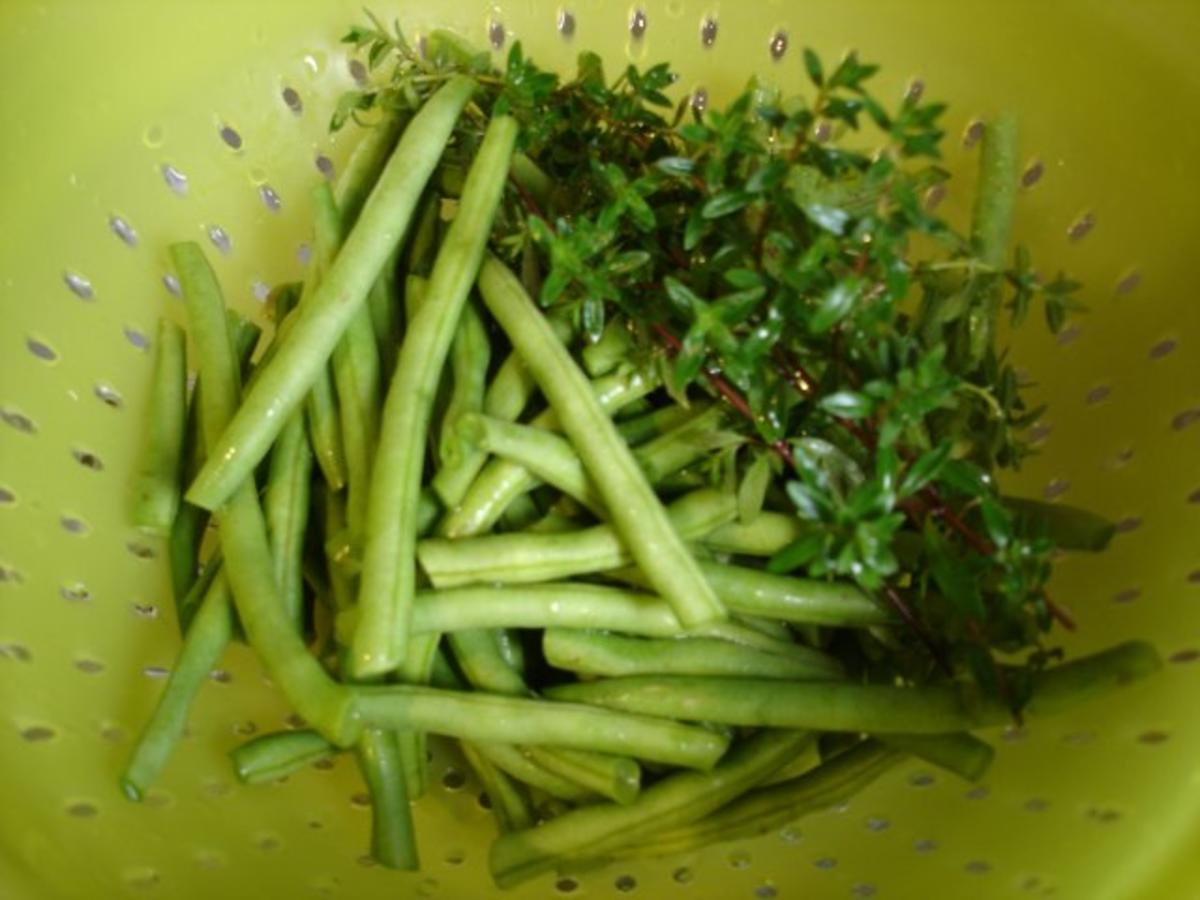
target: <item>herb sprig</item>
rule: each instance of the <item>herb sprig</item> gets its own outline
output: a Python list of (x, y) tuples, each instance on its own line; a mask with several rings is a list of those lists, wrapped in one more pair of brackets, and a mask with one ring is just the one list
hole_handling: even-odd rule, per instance
[[(541, 307), (572, 318), (590, 342), (610, 331), (627, 332), (639, 357), (656, 359), (677, 402), (714, 394), (735, 411), (728, 424), (743, 440), (721, 448), (709, 478), (736, 478), (755, 503), (789, 509), (809, 527), (768, 563), (771, 570), (851, 579), (897, 610), (912, 628), (889, 638), (876, 635), (844, 649), (866, 676), (934, 679), (946, 672), (974, 679), (985, 693), (1002, 695), (1016, 712), (1027, 699), (1030, 676), (1053, 655), (1044, 638), (1059, 612), (1046, 594), (1053, 552), (1071, 539), (1058, 518), (1018, 511), (995, 482), (998, 470), (1015, 468), (1034, 451), (1025, 434), (1042, 412), (1025, 401), (1020, 376), (995, 337), (1000, 315), (1019, 327), (1039, 304), (1053, 332), (1078, 308), (1079, 284), (1062, 274), (1043, 282), (1024, 247), (985, 261), (978, 242), (935, 213), (924, 198), (950, 176), (940, 164), (944, 105), (912, 94), (890, 105), (870, 89), (877, 68), (851, 53), (831, 67), (809, 48), (802, 59), (812, 90), (791, 96), (756, 80), (723, 107), (704, 110), (669, 95), (676, 78), (666, 64), (626, 68), (610, 81), (597, 55), (582, 52), (574, 76), (564, 79), (536, 67), (514, 43), (502, 69), (452, 35), (435, 32), (414, 47), (399, 30), (373, 19), (345, 36), (382, 78), (378, 84), (345, 94), (332, 119), (334, 130), (377, 109), (411, 110), (452, 73), (469, 72), (480, 82), (475, 116), (463, 117), (451, 145), (465, 158), (476, 148), (488, 112), (508, 112), (522, 123), (519, 150), (551, 187), (538, 197), (515, 177), (495, 227), (492, 245), (527, 273)], [(1096, 520), (1075, 512), (1084, 529)]]

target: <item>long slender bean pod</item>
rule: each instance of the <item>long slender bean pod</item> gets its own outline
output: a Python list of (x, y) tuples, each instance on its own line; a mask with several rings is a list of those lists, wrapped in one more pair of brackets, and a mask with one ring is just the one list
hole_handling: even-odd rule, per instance
[(138, 471), (135, 477), (134, 525), (156, 534), (167, 534), (176, 517), (182, 492), (183, 452), (187, 413), (186, 356), (184, 330), (164, 316), (159, 322), (155, 347), (154, 375), (149, 407), (149, 425), (144, 431), (145, 439)]
[(334, 263), (311, 298), (303, 305), (286, 342), (282, 345), (219, 440), (187, 494), (193, 503), (213, 510), (248, 478), (291, 413), (318, 377), (350, 319), (362, 303), (385, 260), (404, 235), (412, 213), (448, 139), (459, 114), (476, 89), (473, 80), (458, 75), (445, 83), (413, 117)]
[(727, 739), (710, 731), (660, 718), (628, 714), (586, 705), (451, 691), (412, 686), (390, 685), (385, 687), (365, 686), (354, 688), (356, 712), (366, 726), (393, 729), (417, 729), (473, 741), (555, 746), (629, 756), (705, 770), (713, 767), (726, 748)]
[(465, 758), (478, 778), (488, 799), (500, 833), (506, 833), (530, 827), (534, 821), (534, 815), (527, 797), (518, 784), (502, 769), (497, 766), (472, 743), (464, 741), (459, 743)]
[(989, 744), (966, 732), (953, 734), (937, 735), (913, 735), (895, 734), (880, 738), (885, 744), (897, 750), (920, 758), (970, 781), (978, 781), (989, 769), (995, 757), (995, 749)]
[(558, 799), (574, 802), (578, 802), (595, 796), (593, 793), (575, 782), (555, 774), (536, 764), (515, 747), (509, 744), (487, 743), (479, 743), (471, 745), (498, 768), (504, 771), (515, 779)]
[(404, 870), (417, 870), (419, 863), (415, 837), (400, 755), (395, 736), (392, 732), (368, 728), (360, 737), (356, 747), (361, 769), (372, 800), (372, 823), (371, 854), (378, 862), (389, 868)]
[[(310, 656), (290, 621), (275, 584), (266, 526), (252, 479), (240, 485), (219, 512), (220, 540), (225, 562), (225, 572), (236, 603), (238, 615), (250, 644), (261, 658), (269, 674), (299, 714), (333, 742), (343, 745), (353, 741), (358, 725), (350, 718), (349, 691), (330, 680), (317, 661)], [(172, 256), (184, 290), (203, 383), (202, 426), (212, 459), (213, 445), (236, 409), (239, 390), (237, 369), (227, 331), (222, 298), (216, 279), (199, 246), (193, 243), (172, 246)]]
[(282, 778), (318, 761), (331, 758), (341, 752), (339, 748), (331, 744), (317, 732), (309, 729), (264, 734), (240, 745), (229, 753), (239, 781), (248, 784), (264, 783)]
[[(997, 699), (969, 696), (957, 687), (946, 685), (911, 687), (877, 684), (782, 682), (757, 679), (674, 676), (636, 676), (556, 686), (546, 689), (545, 695), (556, 700), (587, 703), (649, 715), (668, 715), (684, 719), (759, 727), (784, 727), (843, 732), (942, 734), (1002, 724), (1012, 715)], [(1153, 673), (1162, 665), (1156, 652), (1146, 643), (1132, 642), (1043, 671), (1034, 676), (1033, 699), (1025, 709), (1030, 715), (1053, 714), (1108, 693), (1116, 688)]]
[(607, 414), (596, 402), (586, 378), (527, 295), (519, 280), (498, 259), (488, 258), (481, 267), (479, 282), (484, 301), (526, 362), (601, 493), (615, 529), (658, 592), (668, 600), (685, 626), (720, 620), (726, 613), (669, 519), (663, 507)]
[[(450, 587), (475, 582), (531, 582), (614, 569), (627, 564), (639, 551), (632, 545), (633, 537), (618, 533), (614, 526), (600, 525), (578, 531), (561, 534), (502, 534), (459, 540), (428, 538), (418, 543), (417, 554), (423, 568), (436, 587)], [(701, 489), (674, 502), (669, 509), (667, 522), (673, 534), (693, 539), (732, 519), (736, 512), (734, 498), (710, 489)]]
[(809, 813), (829, 808), (852, 797), (888, 771), (901, 759), (901, 755), (874, 741), (865, 741), (793, 779), (751, 791), (704, 818), (690, 824), (668, 829), (637, 843), (631, 843), (611, 854), (609, 859), (637, 857), (675, 855), (721, 842), (761, 835), (775, 830)]
[[(701, 561), (700, 567), (725, 606), (732, 611), (803, 624), (813, 624), (840, 627), (863, 627), (894, 624), (893, 615), (852, 583), (800, 578), (773, 574), (758, 569)], [(621, 580), (644, 587), (648, 582), (644, 574), (632, 569), (623, 569), (615, 573)]]
[(558, 668), (581, 674), (612, 677), (645, 674), (705, 675), (781, 679), (827, 679), (841, 675), (841, 667), (834, 659), (818, 651), (797, 644), (789, 655), (774, 654), (714, 638), (646, 639), (579, 630), (549, 629), (544, 632), (542, 645), (547, 661)]
[(194, 698), (220, 660), (233, 635), (232, 607), (227, 581), (219, 574), (212, 583), (189, 628), (163, 691), (138, 738), (120, 779), (122, 790), (129, 799), (140, 800), (161, 772), (174, 748), (182, 736)]
[[(450, 510), (439, 527), (439, 535), (452, 538), (473, 536), (485, 532), (494, 526), (510, 503), (539, 485), (539, 479), (522, 466), (501, 460), (489, 461), (470, 486), (461, 503)], [(631, 369), (595, 380), (592, 385), (597, 401), (606, 412), (613, 413), (646, 394), (657, 384), (650, 372)], [(530, 424), (545, 429), (558, 428), (558, 416), (550, 409), (533, 419)]]
[(470, 170), (459, 208), (435, 262), (426, 299), (408, 328), (384, 409), (377, 465), (373, 473), (367, 514), (360, 597), (361, 617), (351, 644), (351, 671), (360, 676), (384, 673), (396, 667), (403, 656), (416, 576), (414, 556), (423, 458), (421, 444), (428, 429), (436, 387), (463, 305), (483, 255), (517, 133), (515, 120), (502, 116), (493, 118)]
[(666, 828), (694, 821), (728, 802), (762, 779), (801, 747), (808, 736), (785, 732), (766, 732), (735, 748), (715, 770), (705, 773), (675, 773), (643, 791), (631, 805), (603, 804), (578, 809), (530, 830), (503, 836), (491, 847), (489, 863), (493, 878), (500, 887), (511, 887), (568, 859), (597, 855)]

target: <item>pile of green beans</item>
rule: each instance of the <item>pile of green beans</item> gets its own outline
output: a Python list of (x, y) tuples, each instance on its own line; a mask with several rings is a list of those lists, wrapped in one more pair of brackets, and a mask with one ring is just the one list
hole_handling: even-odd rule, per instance
[[(581, 347), (575, 323), (543, 312), (529, 299), (538, 261), (527, 248), (519, 276), (491, 245), (492, 225), (511, 183), (538, 184), (546, 177), (518, 153), (516, 120), (493, 115), (456, 194), (453, 217), (442, 222), (442, 152), (477, 85), (462, 75), (450, 78), (411, 116), (388, 115), (368, 131), (338, 184), (313, 190), (314, 259), (303, 281), (273, 291), (274, 327), (266, 334), (226, 309), (217, 280), (197, 244), (176, 244), (170, 255), (183, 290), (198, 382), (189, 397), (184, 329), (165, 320), (158, 333), (150, 416), (134, 490), (133, 521), (169, 543), (172, 586), (183, 636), (178, 659), (120, 777), (127, 796), (140, 800), (163, 770), (185, 729), (192, 702), (231, 642), (245, 638), (305, 726), (255, 738), (232, 751), (233, 770), (247, 786), (273, 780), (339, 753), (353, 751), (373, 801), (372, 855), (383, 865), (410, 870), (420, 865), (412, 807), (426, 788), (426, 735), (453, 740), (490, 798), (498, 830), (490, 863), (497, 885), (622, 857), (673, 853), (767, 830), (860, 790), (910, 754), (972, 780), (983, 776), (994, 750), (969, 732), (1005, 723), (1008, 711), (949, 682), (921, 686), (854, 679), (830, 649), (837, 639), (884, 635), (897, 625), (890, 610), (853, 584), (770, 574), (762, 561), (804, 534), (805, 525), (778, 505), (751, 509), (719, 478), (682, 492), (679, 477), (737, 438), (724, 428), (726, 409), (708, 399), (685, 405), (669, 393), (620, 332)], [(1145, 644), (1131, 643), (1043, 671), (1028, 713), (1053, 713), (1154, 671), (1159, 659)], [(201, 541), (209, 515), (217, 521), (216, 541)], [(1078, 546), (1099, 542), (1082, 524)]]

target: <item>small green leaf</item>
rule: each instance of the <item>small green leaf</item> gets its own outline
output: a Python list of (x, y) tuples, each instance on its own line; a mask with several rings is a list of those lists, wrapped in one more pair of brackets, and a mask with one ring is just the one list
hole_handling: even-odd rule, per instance
[(668, 298), (679, 313), (686, 319), (690, 320), (694, 319), (702, 312), (706, 305), (690, 288), (674, 278), (667, 276), (663, 281), (663, 285), (666, 291)]
[(937, 477), (942, 484), (969, 497), (982, 497), (991, 491), (992, 485), (991, 476), (972, 462), (967, 460), (950, 460), (943, 464), (941, 472)]
[(845, 210), (819, 203), (810, 203), (803, 206), (803, 211), (809, 220), (821, 228), (835, 235), (843, 235), (850, 218), (849, 214)]
[(825, 293), (808, 323), (809, 330), (816, 335), (824, 334), (849, 314), (858, 296), (861, 283), (856, 279), (837, 282)]
[(797, 539), (769, 559), (766, 565), (767, 571), (776, 574), (785, 574), (805, 566), (816, 558), (825, 550), (826, 540), (826, 535), (819, 531), (814, 531)]
[(603, 300), (592, 295), (584, 299), (581, 309), (581, 327), (586, 337), (594, 343), (599, 340), (605, 326), (605, 308)]
[(751, 194), (745, 191), (733, 189), (729, 189), (718, 192), (702, 205), (701, 214), (705, 219), (716, 219), (733, 213), (743, 208), (753, 199)]
[(822, 518), (822, 504), (813, 490), (799, 481), (789, 481), (786, 486), (787, 493), (797, 510), (798, 515), (803, 519), (817, 521)]
[(762, 286), (763, 278), (759, 273), (751, 269), (743, 268), (726, 269), (722, 276), (733, 288), (740, 290), (747, 290)]
[(901, 482), (900, 489), (901, 496), (909, 496), (919, 491), (936, 478), (949, 459), (953, 445), (952, 441), (944, 441), (938, 446), (920, 456), (906, 471)]
[(764, 453), (756, 453), (738, 488), (737, 494), (738, 518), (744, 525), (754, 520), (762, 509), (772, 476), (770, 458)]
[(673, 370), (673, 379), (676, 389), (682, 392), (698, 375), (703, 365), (704, 359), (703, 353), (695, 353), (681, 352), (676, 358)]
[(822, 65), (818, 56), (811, 48), (805, 47), (803, 51), (803, 55), (806, 72), (815, 86), (820, 87), (824, 84), (824, 75)]
[(608, 265), (609, 274), (627, 274), (645, 266), (650, 262), (651, 257), (648, 252), (640, 250), (632, 250), (616, 255)]
[(873, 410), (873, 405), (870, 399), (863, 394), (852, 391), (843, 390), (822, 397), (819, 403), (820, 408), (831, 415), (841, 418), (852, 419), (861, 419), (870, 415)]
[(930, 571), (942, 595), (953, 605), (968, 615), (982, 618), (985, 614), (983, 603), (978, 581), (973, 570), (962, 561), (943, 552), (933, 557), (930, 562)]
[(695, 161), (687, 157), (677, 156), (669, 156), (660, 158), (654, 162), (654, 167), (660, 171), (673, 176), (688, 176), (695, 170)]

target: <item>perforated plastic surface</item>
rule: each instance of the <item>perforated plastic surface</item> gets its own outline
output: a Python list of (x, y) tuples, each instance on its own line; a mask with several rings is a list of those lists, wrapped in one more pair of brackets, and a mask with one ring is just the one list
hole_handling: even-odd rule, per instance
[[(248, 734), (283, 726), (288, 713), (246, 649), (234, 650), (198, 701), (188, 738), (146, 804), (121, 798), (115, 777), (178, 645), (161, 548), (128, 524), (129, 478), (145, 410), (156, 317), (184, 317), (167, 275), (166, 244), (187, 237), (207, 242), (230, 301), (258, 316), (265, 286), (302, 273), (306, 185), (339, 167), (354, 137), (325, 131), (332, 100), (355, 79), (337, 37), (360, 14), (358, 0), (7, 2), (0, 6), (0, 182), (5, 203), (0, 272), (0, 897), (490, 897), (484, 858), (493, 823), (450, 756), (438, 755), (435, 786), (417, 809), (425, 871), (408, 877), (364, 865), (369, 815), (347, 760), (262, 788), (236, 786), (224, 753)], [(1069, 648), (1087, 650), (1125, 636), (1151, 638), (1170, 661), (1163, 676), (1100, 707), (996, 735), (1000, 759), (984, 785), (972, 788), (911, 762), (853, 801), (757, 841), (525, 887), (511, 896), (780, 897), (1160, 898), (1197, 896), (1200, 720), (1194, 713), (1200, 673), (1200, 309), (1195, 298), (1200, 96), (1200, 7), (1193, 3), (1036, 2), (647, 2), (635, 8), (597, 1), (373, 4), (417, 32), (439, 24), (498, 48), (519, 37), (542, 63), (567, 67), (585, 46), (613, 61), (670, 59), (682, 73), (680, 90), (728, 94), (753, 72), (798, 87), (804, 44), (831, 56), (852, 45), (884, 67), (885, 90), (924, 89), (953, 101), (947, 164), (958, 173), (944, 207), (961, 218), (971, 189), (973, 121), (1006, 107), (1021, 111), (1027, 160), (1018, 229), (1048, 273), (1061, 266), (1085, 279), (1090, 310), (1055, 340), (1030, 327), (1015, 349), (1049, 409), (1038, 455), (1016, 481), (1021, 489), (1092, 506), (1120, 521), (1121, 532), (1103, 557), (1064, 559), (1053, 593), (1082, 623)]]

